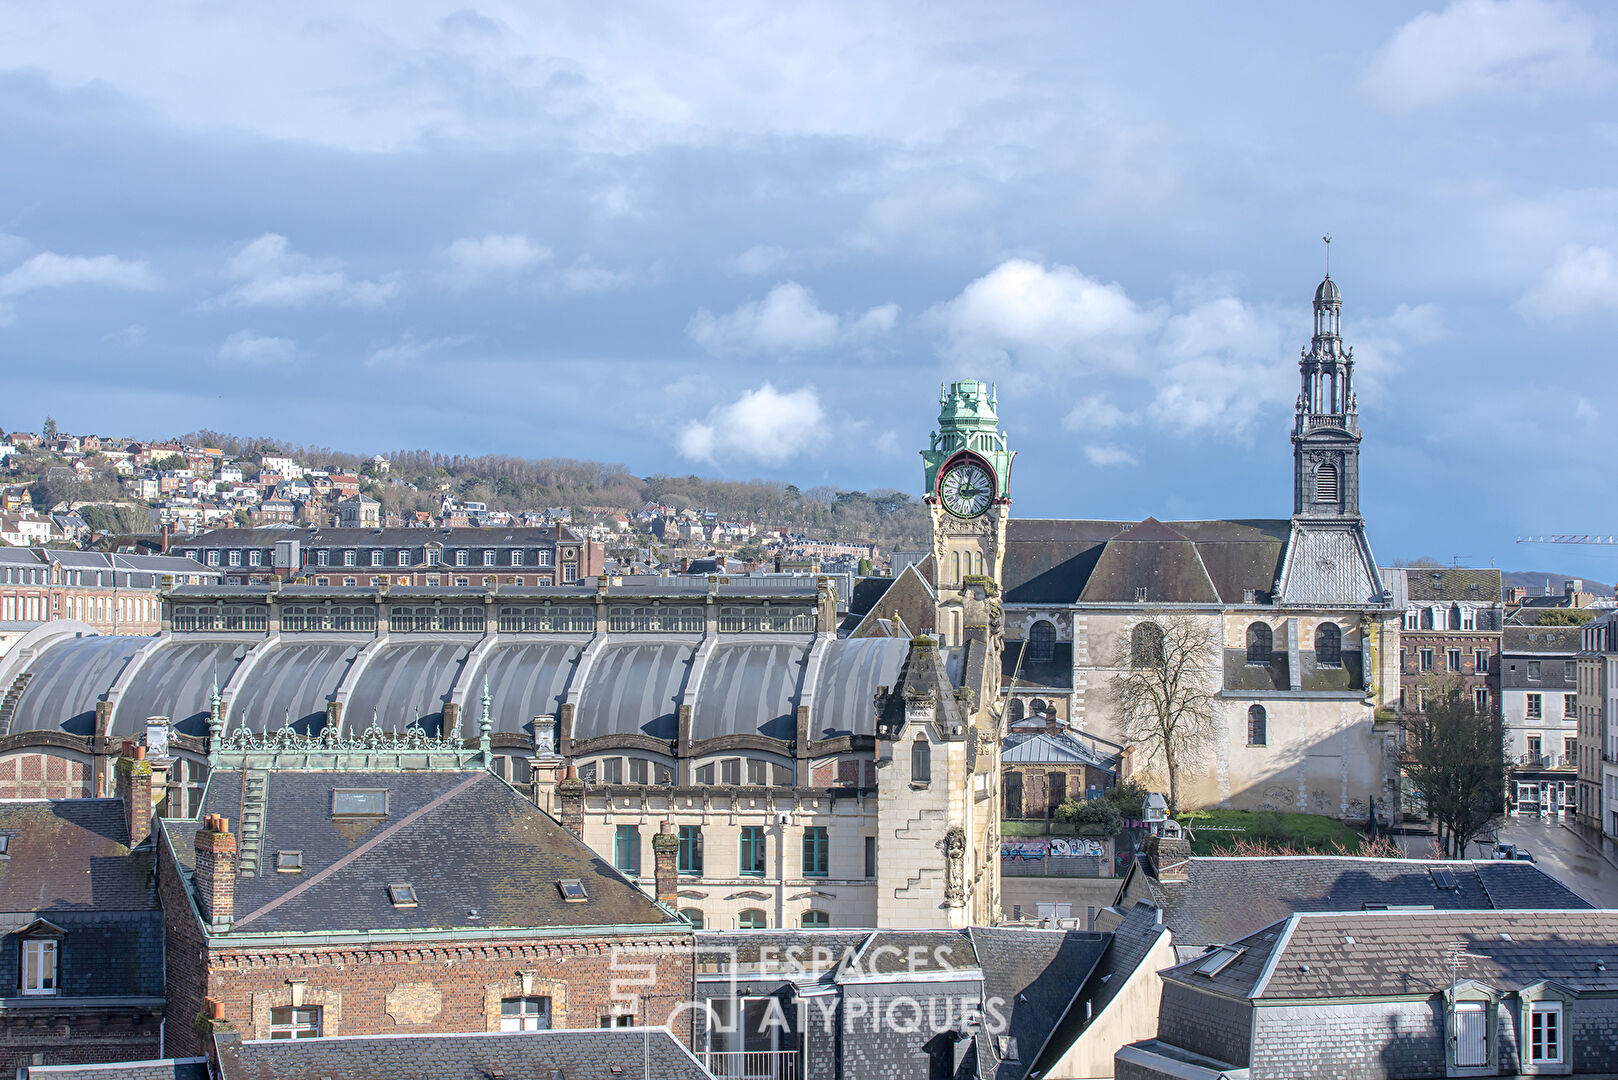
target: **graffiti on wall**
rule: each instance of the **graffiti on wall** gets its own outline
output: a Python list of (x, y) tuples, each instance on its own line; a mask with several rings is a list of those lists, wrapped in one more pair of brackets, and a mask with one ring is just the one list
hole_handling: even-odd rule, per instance
[(1075, 837), (1041, 837), (1037, 838), (1010, 838), (1002, 839), (1002, 860), (1029, 859), (1037, 860), (1049, 857), (1076, 856), (1103, 858), (1108, 856), (1109, 843), (1106, 839)]

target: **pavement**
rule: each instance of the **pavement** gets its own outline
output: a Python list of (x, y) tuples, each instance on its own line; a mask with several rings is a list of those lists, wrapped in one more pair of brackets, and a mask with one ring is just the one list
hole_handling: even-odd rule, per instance
[[(1618, 908), (1618, 844), (1598, 835), (1593, 836), (1571, 819), (1567, 821), (1534, 817), (1508, 817), (1499, 830), (1498, 840), (1513, 843), (1533, 854), (1538, 867), (1599, 907)], [(1412, 858), (1441, 858), (1431, 835), (1413, 834), (1396, 838)], [(1494, 840), (1471, 845), (1467, 854), (1473, 858), (1490, 858)]]

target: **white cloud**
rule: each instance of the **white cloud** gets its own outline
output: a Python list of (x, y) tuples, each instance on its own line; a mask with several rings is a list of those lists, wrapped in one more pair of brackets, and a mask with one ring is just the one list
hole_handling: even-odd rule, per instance
[(218, 358), (222, 363), (233, 366), (266, 368), (288, 366), (297, 358), (296, 342), (285, 338), (255, 335), (251, 330), (241, 330), (229, 336), (219, 349)]
[(446, 256), (458, 271), (470, 278), (511, 275), (527, 270), (550, 258), (552, 253), (550, 247), (533, 244), (525, 234), (498, 234), (490, 233), (480, 237), (463, 237), (452, 242), (446, 249)]
[(126, 260), (112, 255), (84, 256), (66, 256), (51, 252), (42, 252), (31, 257), (0, 278), (0, 297), (11, 297), (42, 289), (89, 285), (136, 291), (156, 289), (158, 282), (147, 262)]
[(558, 283), (563, 292), (584, 294), (603, 293), (627, 287), (632, 281), (632, 275), (627, 272), (610, 270), (583, 261), (561, 272)]
[(392, 344), (375, 349), (368, 353), (365, 363), (369, 368), (400, 369), (409, 366), (415, 361), (432, 352), (461, 345), (470, 339), (463, 336), (433, 338), (424, 340), (417, 339), (413, 333), (406, 331)]
[(679, 432), (676, 444), (681, 454), (691, 460), (713, 463), (723, 460), (739, 460), (774, 466), (816, 450), (828, 433), (827, 416), (815, 390), (808, 386), (783, 393), (767, 382), (732, 402), (715, 406), (704, 420), (688, 422)]
[(1101, 283), (1066, 265), (1047, 267), (1025, 259), (1009, 259), (966, 286), (960, 295), (934, 309), (931, 316), (945, 329), (952, 358), (962, 362), (1032, 363), (1041, 367), (1064, 362), (1083, 362), (1124, 371), (1134, 366), (1142, 340), (1155, 329), (1161, 319), (1156, 312), (1141, 308), (1118, 283)]
[(1562, 248), (1552, 263), (1516, 303), (1517, 310), (1525, 315), (1545, 319), (1586, 315), (1600, 311), (1618, 309), (1618, 259), (1611, 250), (1596, 246), (1581, 247), (1574, 245)]
[(376, 280), (356, 280), (349, 277), (340, 260), (312, 258), (293, 251), (286, 237), (268, 232), (244, 245), (229, 261), (226, 274), (239, 283), (212, 303), (218, 307), (276, 307), (297, 308), (323, 303), (366, 308), (382, 306), (398, 294), (401, 286), (397, 275), (388, 275)]
[(1131, 452), (1119, 446), (1102, 444), (1086, 446), (1083, 451), (1086, 458), (1092, 465), (1103, 468), (1133, 465), (1137, 464), (1137, 460)]
[(727, 315), (716, 315), (703, 308), (688, 322), (687, 333), (696, 342), (713, 353), (737, 355), (799, 353), (828, 348), (849, 336), (869, 336), (891, 330), (897, 321), (898, 307), (893, 304), (880, 305), (857, 317), (842, 318), (820, 308), (809, 290), (797, 282), (788, 281), (774, 286), (763, 300), (746, 302)]
[(732, 266), (735, 271), (746, 276), (760, 276), (772, 273), (781, 267), (787, 260), (789, 254), (781, 247), (764, 245), (755, 245), (732, 259)]
[(1109, 431), (1137, 423), (1139, 419), (1138, 413), (1126, 411), (1115, 405), (1104, 393), (1081, 398), (1063, 419), (1063, 426), (1073, 431)]
[(1592, 19), (1568, 4), (1549, 0), (1456, 0), (1441, 12), (1425, 12), (1405, 23), (1371, 61), (1361, 80), (1361, 90), (1374, 104), (1388, 111), (1406, 112), (1480, 94), (1590, 89), (1606, 81), (1606, 65), (1594, 54), (1595, 28)]

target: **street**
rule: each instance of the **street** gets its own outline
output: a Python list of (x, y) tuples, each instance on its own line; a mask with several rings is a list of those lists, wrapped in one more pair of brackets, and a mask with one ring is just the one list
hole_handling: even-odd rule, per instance
[[(1513, 843), (1533, 854), (1539, 867), (1597, 906), (1618, 908), (1618, 868), (1586, 844), (1582, 839), (1553, 819), (1548, 821), (1535, 817), (1508, 817), (1497, 835), (1501, 842)], [(1424, 836), (1399, 837), (1407, 852), (1414, 857), (1432, 857), (1432, 838)], [(1467, 855), (1477, 858), (1489, 858), (1492, 842), (1471, 844)]]

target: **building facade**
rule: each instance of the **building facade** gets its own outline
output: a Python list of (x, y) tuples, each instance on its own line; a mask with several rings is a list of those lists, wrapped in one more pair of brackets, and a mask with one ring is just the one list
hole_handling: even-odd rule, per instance
[(1596, 829), (1610, 837), (1618, 838), (1618, 740), (1612, 718), (1618, 715), (1618, 613), (1608, 612), (1580, 629), (1581, 647), (1577, 660), (1578, 712), (1577, 761), (1578, 780), (1575, 810), (1578, 821), (1587, 828)]
[(111, 554), (60, 549), (26, 548), (0, 548), (0, 655), (29, 631), (54, 620), (70, 620), (83, 624), (98, 633), (142, 636), (157, 633), (161, 626), (161, 595), (163, 588), (217, 581), (221, 575), (184, 557)]
[(1515, 812), (1553, 814), (1572, 810), (1576, 797), (1579, 728), (1578, 659), (1582, 642), (1579, 626), (1507, 626), (1503, 633), (1501, 665), (1501, 703), (1509, 767), (1508, 798)]
[(1494, 569), (1406, 567), (1383, 570), (1395, 607), (1404, 611), (1399, 641), (1400, 711), (1407, 713), (1422, 713), (1428, 700), (1456, 685), (1480, 715), (1500, 714), (1500, 656), (1504, 617), (1500, 572)]

